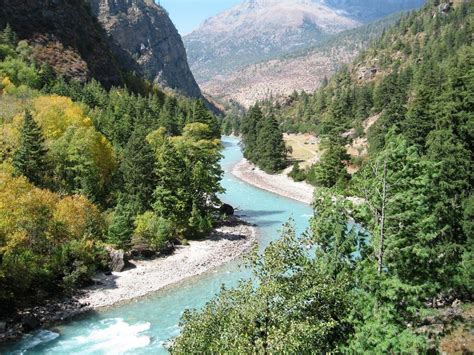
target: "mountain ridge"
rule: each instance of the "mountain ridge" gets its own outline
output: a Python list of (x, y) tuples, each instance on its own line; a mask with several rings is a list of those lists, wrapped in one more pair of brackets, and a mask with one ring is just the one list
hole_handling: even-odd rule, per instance
[(183, 38), (186, 47), (191, 68), (197, 80), (201, 83), (222, 72), (229, 72), (265, 59), (269, 59), (309, 45), (318, 43), (327, 36), (347, 29), (357, 27), (360, 23), (335, 10), (330, 8), (320, 1), (315, 2), (310, 0), (287, 0), (283, 1), (267, 0), (248, 0), (205, 21), (201, 27)]
[[(365, 2), (346, 0), (247, 0), (207, 20), (196, 30), (183, 38), (187, 50), (191, 69), (202, 89), (211, 95), (220, 99), (226, 96), (230, 96), (246, 106), (252, 103), (248, 97), (256, 93), (259, 99), (263, 98), (266, 92), (275, 90), (275, 84), (269, 80), (275, 76), (278, 82), (283, 82), (280, 73), (283, 69), (281, 63), (281, 57), (286, 56), (321, 45), (339, 33), (358, 28), (375, 19), (380, 19), (386, 15), (420, 6), (425, 0), (390, 0)], [(345, 50), (348, 46), (344, 44), (343, 48), (334, 48), (336, 54), (332, 53), (310, 53), (308, 58), (299, 56), (294, 66), (300, 69), (290, 68), (291, 60), (285, 59), (284, 67), (292, 69), (291, 90), (313, 90), (317, 87), (311, 82), (320, 82), (325, 76), (330, 74), (341, 64), (354, 58), (358, 50)], [(262, 80), (257, 80), (261, 72), (262, 62), (275, 69), (262, 76)], [(229, 87), (238, 90), (230, 94), (226, 91)], [(286, 91), (278, 88), (277, 94)], [(306, 69), (313, 64), (317, 67)], [(303, 60), (308, 65), (300, 65)], [(244, 95), (243, 100), (236, 97)], [(301, 78), (299, 84), (295, 78)], [(269, 84), (270, 90), (265, 89)]]
[(32, 46), (34, 59), (40, 65), (45, 64), (51, 67), (59, 76), (84, 82), (93, 79), (100, 81), (106, 87), (127, 85), (131, 73), (155, 83), (163, 89), (169, 89), (179, 94), (195, 98), (203, 98), (199, 87), (196, 82), (187, 62), (186, 53), (182, 40), (165, 10), (151, 0), (2, 0), (0, 8), (0, 29), (9, 24), (21, 40), (25, 40)]
[(293, 52), (280, 57), (249, 65), (233, 73), (227, 75), (223, 74), (215, 77), (211, 80), (201, 84), (202, 90), (216, 99), (225, 102), (235, 102), (247, 108), (257, 101), (271, 97), (276, 98), (285, 97), (296, 91), (312, 92), (320, 86), (324, 79), (334, 73), (340, 66), (350, 62), (373, 40), (379, 37), (385, 29), (399, 19), (402, 14), (399, 13), (354, 29), (342, 32), (313, 47)]

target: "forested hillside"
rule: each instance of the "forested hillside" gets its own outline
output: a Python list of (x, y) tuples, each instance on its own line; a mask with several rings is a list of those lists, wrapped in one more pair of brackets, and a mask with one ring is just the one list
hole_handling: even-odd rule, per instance
[(15, 307), (33, 301), (37, 303), (52, 295), (68, 293), (77, 287), (88, 283), (96, 269), (107, 269), (108, 257), (106, 250), (110, 246), (139, 253), (156, 254), (190, 238), (198, 238), (209, 231), (219, 216), (215, 209), (220, 205), (216, 194), (222, 191), (221, 185), (219, 126), (217, 119), (206, 109), (203, 102), (167, 95), (140, 79), (135, 79), (132, 89), (114, 87), (108, 90), (95, 80), (84, 83), (56, 76), (52, 68), (38, 63), (32, 55), (33, 48), (24, 41), (19, 41), (12, 27), (8, 26), (0, 32), (0, 292), (1, 312), (15, 311)]
[[(310, 228), (303, 236), (296, 236), (291, 220), (283, 230), (282, 238), (273, 244), (260, 256), (254, 256), (252, 264), (257, 281), (244, 281), (236, 289), (224, 290), (201, 310), (186, 312), (182, 320), (182, 333), (173, 344), (174, 353), (202, 352), (309, 353), (343, 352), (348, 353), (423, 353), (439, 351), (441, 337), (458, 333), (459, 343), (450, 346), (461, 353), (465, 351), (472, 327), (473, 261), (473, 198), (474, 51), (472, 46), (474, 5), (470, 0), (449, 2), (430, 0), (422, 10), (405, 16), (350, 66), (342, 70), (312, 95), (294, 95), (287, 105), (264, 102), (251, 109), (241, 125), (245, 153), (252, 158), (253, 142), (264, 148), (267, 135), (254, 136), (267, 122), (280, 121), (280, 131), (312, 132), (322, 138), (324, 152), (319, 162), (307, 171), (294, 171), (317, 186)], [(357, 172), (351, 176), (346, 171), (349, 160), (345, 146), (357, 138), (366, 139), (367, 151), (359, 156)]]

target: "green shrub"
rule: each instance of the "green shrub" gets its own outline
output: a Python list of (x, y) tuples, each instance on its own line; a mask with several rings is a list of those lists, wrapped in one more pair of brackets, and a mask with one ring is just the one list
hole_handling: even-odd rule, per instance
[(153, 212), (148, 211), (136, 218), (134, 234), (132, 238), (132, 244), (136, 246), (140, 246), (144, 244), (156, 251), (160, 251), (165, 247), (167, 243), (173, 236), (174, 229), (172, 222), (169, 221), (161, 217), (156, 216)]

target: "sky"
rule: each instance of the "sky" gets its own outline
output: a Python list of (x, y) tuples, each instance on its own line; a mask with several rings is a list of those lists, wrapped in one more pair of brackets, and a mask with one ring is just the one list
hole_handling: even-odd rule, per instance
[(156, 2), (161, 4), (169, 13), (172, 20), (182, 36), (188, 34), (198, 27), (204, 20), (224, 10), (225, 10), (242, 1), (243, 0), (155, 0)]

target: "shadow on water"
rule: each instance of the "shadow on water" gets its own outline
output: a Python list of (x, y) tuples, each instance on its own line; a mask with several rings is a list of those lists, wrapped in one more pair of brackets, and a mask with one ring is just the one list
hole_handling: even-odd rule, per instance
[(270, 220), (268, 221), (262, 221), (258, 223), (258, 226), (261, 228), (269, 227), (277, 225), (282, 226), (283, 224), (284, 223), (280, 220)]
[(240, 146), (234, 142), (230, 142), (223, 140), (225, 141), (221, 141), (222, 144), (224, 148), (236, 147)]
[(246, 216), (256, 217), (260, 217), (276, 215), (284, 214), (285, 212), (286, 211), (278, 210), (242, 210), (238, 212), (241, 212)]

